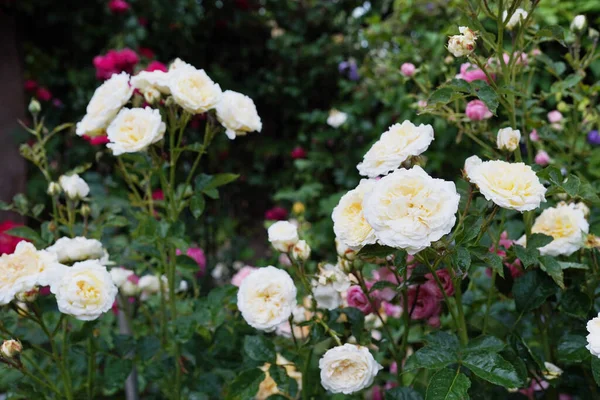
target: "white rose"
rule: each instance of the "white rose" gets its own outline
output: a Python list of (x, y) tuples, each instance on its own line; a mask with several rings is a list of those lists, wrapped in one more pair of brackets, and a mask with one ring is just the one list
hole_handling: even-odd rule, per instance
[(5, 340), (0, 348), (0, 354), (3, 358), (7, 359), (11, 359), (19, 355), (22, 351), (22, 345), (19, 341), (10, 339), (12, 340)]
[(463, 57), (468, 55), (472, 53), (476, 46), (476, 41), (477, 37), (476, 32), (472, 31), (470, 28), (461, 26), (459, 29), (460, 35), (454, 35), (449, 37), (448, 44), (447, 46), (450, 53), (457, 57)]
[(168, 281), (165, 275), (159, 277), (155, 275), (144, 275), (139, 279), (138, 284), (139, 289), (147, 295), (157, 294), (161, 292), (161, 281), (162, 283), (163, 290), (168, 291)]
[(262, 129), (262, 123), (253, 100), (249, 97), (235, 91), (227, 90), (223, 94), (219, 102), (216, 107), (216, 115), (218, 120), (226, 129), (226, 134), (228, 138), (233, 140), (238, 136), (243, 136), (252, 131), (260, 132)]
[[(563, 204), (553, 208), (547, 208), (537, 217), (532, 227), (531, 232), (544, 234), (552, 237), (553, 239), (550, 243), (538, 249), (541, 255), (548, 255), (552, 256), (565, 255), (569, 256), (579, 249), (584, 245), (589, 229), (589, 225), (582, 210), (576, 208), (574, 204)], [(517, 242), (522, 245), (526, 245), (526, 237), (524, 236)]]
[(406, 250), (411, 255), (425, 249), (451, 231), (455, 223), (460, 197), (457, 193), (454, 183), (430, 177), (421, 167), (416, 166), (409, 170), (400, 169), (376, 182), (373, 190), (365, 196), (363, 203), (364, 214), (367, 221), (373, 228), (379, 242), (385, 245)]
[[(317, 284), (313, 289), (313, 295), (318, 307), (323, 309), (332, 310), (337, 308), (341, 306), (342, 302), (342, 298), (340, 294), (331, 284), (323, 285)], [(313, 285), (316, 283), (314, 281)]]
[(339, 265), (326, 264), (320, 268), (320, 272), (318, 278), (318, 284), (323, 286), (327, 285), (331, 285), (335, 290), (341, 293), (345, 292), (351, 285), (351, 281), (348, 275), (343, 271)]
[(334, 128), (337, 128), (344, 124), (347, 120), (348, 116), (346, 113), (339, 111), (335, 109), (331, 109), (333, 110), (330, 110), (329, 115), (327, 119), (327, 124)]
[(515, 151), (518, 148), (521, 137), (521, 134), (519, 130), (515, 130), (510, 127), (499, 129), (497, 136), (497, 148), (501, 150)]
[(292, 279), (286, 271), (270, 266), (255, 270), (243, 280), (239, 288), (237, 298), (237, 306), (246, 322), (251, 326), (257, 329), (269, 332), (275, 330), (277, 326), (288, 319), (297, 303), (296, 298), (297, 291)]
[(376, 361), (366, 347), (346, 343), (342, 346), (338, 346), (328, 350), (319, 361), (321, 384), (327, 390), (333, 393), (338, 393), (349, 394), (357, 392), (369, 386), (373, 383), (375, 377), (383, 367)]
[(108, 261), (108, 255), (101, 242), (97, 240), (83, 237), (67, 238), (69, 237), (62, 237), (56, 241), (54, 245), (50, 246), (45, 250), (55, 254), (60, 263), (71, 263), (77, 261), (81, 261), (89, 259), (98, 259), (101, 263), (106, 264)]
[(130, 297), (137, 296), (140, 292), (141, 291), (139, 287), (135, 281), (131, 279), (127, 279), (123, 284), (123, 285), (119, 287), (119, 291), (125, 296)]
[[(335, 239), (336, 251), (338, 255), (338, 256), (344, 259), (349, 260), (354, 260), (356, 256), (356, 251), (352, 249), (343, 242), (337, 238)], [(362, 205), (361, 203), (361, 207), (362, 209)]]
[(536, 174), (529, 165), (522, 163), (511, 163), (499, 160), (488, 161), (484, 162), (478, 162), (471, 157), (472, 161), (471, 166), (467, 172), (468, 179), (479, 187), (479, 189), (486, 199), (492, 201), (499, 206), (503, 208), (516, 210), (521, 212), (528, 211), (538, 208), (541, 202), (545, 202), (545, 194), (546, 190), (539, 180)]
[(577, 15), (573, 20), (569, 28), (573, 31), (582, 31), (585, 27), (587, 22), (586, 19), (585, 15)]
[(431, 125), (422, 125), (416, 126), (411, 122), (407, 120), (400, 124), (393, 124), (368, 151), (364, 156), (363, 161), (356, 167), (361, 175), (373, 178), (387, 173), (398, 168), (402, 163), (411, 157), (419, 155), (425, 151), (434, 139), (434, 132)]
[(176, 58), (169, 66), (169, 72), (174, 71), (180, 68), (185, 67), (194, 68), (191, 64), (187, 63), (179, 58)]
[(17, 244), (14, 253), (0, 255), (0, 305), (9, 304), (18, 293), (30, 291), (37, 286), (45, 286), (51, 283), (57, 261), (55, 254), (42, 250), (38, 251), (33, 244), (26, 241), (22, 241)]
[(563, 370), (557, 366), (549, 362), (544, 362), (544, 366), (546, 370), (543, 374), (545, 380), (552, 380), (557, 378), (561, 376), (563, 372)]
[(135, 274), (132, 270), (130, 270), (120, 267), (113, 267), (115, 268), (111, 268), (109, 272), (113, 281), (118, 288), (120, 288), (127, 282), (129, 277)]
[(363, 209), (363, 202), (365, 195), (373, 190), (376, 180), (371, 180), (363, 179), (355, 189), (349, 191), (342, 197), (332, 213), (333, 227), (337, 240), (354, 250), (358, 250), (368, 244), (372, 244), (376, 242), (376, 238), (374, 230), (365, 219)]
[(71, 199), (79, 199), (84, 198), (90, 193), (90, 189), (87, 183), (77, 174), (73, 174), (68, 176), (64, 175), (60, 176), (59, 183), (66, 195)]
[(222, 93), (220, 86), (211, 80), (204, 70), (199, 70), (187, 64), (183, 65), (178, 65), (176, 68), (169, 71), (169, 88), (175, 102), (187, 111), (193, 114), (200, 114), (215, 108), (221, 99)]
[[(514, 28), (515, 26), (519, 24), (527, 18), (528, 14), (526, 11), (521, 8), (517, 8), (510, 18), (506, 24), (506, 28), (510, 30)], [(506, 21), (508, 15), (508, 11), (506, 9), (503, 13), (503, 21)]]
[(51, 292), (55, 293), (59, 311), (64, 314), (70, 315), (80, 320), (87, 321), (95, 320), (104, 313), (111, 309), (116, 297), (118, 290), (105, 266), (101, 264), (96, 260), (89, 260), (76, 263), (71, 268), (65, 268), (62, 277), (50, 286)]
[(479, 157), (474, 155), (475, 156), (468, 157), (465, 161), (464, 166), (464, 170), (467, 175), (468, 176), (473, 169), (474, 168), (482, 164), (483, 162)]
[(299, 239), (296, 225), (286, 221), (280, 221), (276, 222), (268, 228), (268, 239), (275, 249), (281, 252), (288, 252), (292, 246), (296, 244)]
[(86, 114), (82, 120), (76, 125), (76, 132), (79, 136), (96, 133), (105, 130), (124, 104), (128, 102), (133, 92), (134, 88), (129, 86), (129, 75), (123, 72), (119, 74), (113, 74), (111, 78), (104, 82), (101, 86), (97, 88), (86, 109)]
[(587, 322), (587, 329), (589, 333), (587, 339), (588, 345), (586, 346), (592, 355), (600, 358), (600, 313), (598, 316), (594, 318)]
[(131, 86), (136, 89), (142, 92), (142, 93), (149, 88), (157, 89), (161, 94), (170, 94), (169, 84), (169, 73), (158, 70), (153, 71), (141, 71), (135, 76), (131, 78)]
[(584, 203), (583, 202), (579, 202), (574, 204), (575, 209), (577, 209), (583, 212), (584, 216), (587, 218), (590, 214), (590, 210), (588, 206)]
[(145, 108), (122, 109), (107, 129), (107, 136), (110, 141), (107, 145), (113, 152), (114, 156), (126, 153), (132, 153), (146, 150), (150, 145), (159, 141), (163, 138), (166, 128), (166, 124), (162, 121), (159, 109)]
[(295, 259), (303, 261), (305, 261), (309, 259), (311, 253), (311, 249), (307, 242), (303, 240), (299, 240), (294, 246), (292, 250), (292, 255)]

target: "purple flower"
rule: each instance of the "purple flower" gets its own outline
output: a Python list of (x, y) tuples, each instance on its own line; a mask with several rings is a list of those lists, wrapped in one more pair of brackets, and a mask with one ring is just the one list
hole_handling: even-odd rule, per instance
[(597, 131), (599, 130), (593, 130), (588, 133), (587, 138), (588, 143), (589, 143), (594, 146), (596, 146), (600, 145), (600, 133)]
[(348, 79), (353, 80), (351, 81), (356, 81), (360, 79), (360, 76), (358, 72), (358, 68), (356, 62), (353, 60), (349, 60), (347, 61), (343, 61), (339, 63), (338, 68), (339, 72), (347, 75)]

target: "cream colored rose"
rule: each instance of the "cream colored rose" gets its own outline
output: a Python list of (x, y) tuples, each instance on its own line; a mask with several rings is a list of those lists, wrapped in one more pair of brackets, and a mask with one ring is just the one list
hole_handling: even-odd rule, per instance
[(164, 291), (168, 291), (168, 280), (164, 275), (159, 278), (157, 275), (144, 275), (139, 279), (138, 284), (140, 289), (146, 297), (150, 295), (156, 294), (161, 292), (161, 283)]
[(467, 175), (468, 176), (473, 170), (473, 168), (477, 167), (483, 163), (483, 161), (477, 156), (471, 156), (465, 160), (464, 166), (464, 170)]
[(459, 29), (460, 35), (454, 35), (449, 37), (448, 43), (447, 47), (450, 53), (457, 57), (462, 57), (466, 56), (470, 54), (475, 50), (476, 44), (477, 34), (468, 27), (461, 26)]
[(319, 267), (318, 284), (323, 286), (327, 285), (331, 285), (335, 290), (341, 293), (345, 292), (351, 285), (351, 281), (349, 276), (345, 273), (339, 265), (326, 264)]
[(278, 325), (286, 321), (290, 316), (297, 303), (296, 298), (296, 288), (292, 279), (286, 271), (270, 266), (255, 270), (243, 280), (239, 288), (237, 298), (237, 306), (246, 322), (251, 326), (257, 329), (269, 332), (275, 330)]
[(347, 121), (348, 116), (346, 113), (339, 111), (335, 109), (331, 109), (329, 113), (327, 120), (327, 124), (334, 128), (338, 128), (342, 125)]
[(434, 139), (434, 132), (431, 125), (422, 125), (416, 126), (411, 122), (407, 120), (400, 124), (395, 124), (391, 126), (369, 150), (365, 155), (362, 162), (356, 167), (361, 175), (373, 178), (387, 173), (400, 167), (401, 164), (412, 156), (416, 156), (426, 151), (429, 146)]
[(170, 73), (158, 70), (153, 71), (141, 71), (136, 75), (131, 78), (131, 86), (136, 89), (143, 93), (149, 88), (157, 89), (161, 94), (170, 94), (169, 83), (169, 74)]
[(348, 192), (342, 197), (332, 213), (333, 227), (337, 240), (354, 250), (358, 250), (368, 244), (372, 244), (376, 242), (376, 238), (374, 230), (365, 219), (363, 211), (363, 201), (365, 194), (373, 190), (375, 184), (375, 180), (371, 180), (363, 179), (356, 188)]
[(67, 238), (69, 237), (62, 237), (55, 242), (55, 244), (47, 248), (46, 251), (54, 253), (60, 263), (69, 263), (91, 259), (97, 259), (103, 264), (108, 263), (108, 255), (101, 242), (97, 240), (83, 237)]
[(70, 176), (64, 175), (60, 176), (59, 183), (66, 195), (71, 199), (78, 199), (85, 198), (89, 193), (90, 189), (87, 183), (77, 174), (68, 175)]
[(276, 222), (268, 228), (268, 239), (275, 249), (281, 252), (287, 252), (297, 243), (299, 239), (296, 225), (286, 221), (279, 221)]
[[(510, 16), (510, 18), (506, 24), (506, 28), (510, 30), (511, 30), (527, 18), (528, 14), (526, 11), (521, 8), (517, 8), (514, 13)], [(506, 21), (508, 15), (508, 11), (506, 9), (503, 13), (503, 21)]]
[(82, 120), (77, 124), (76, 129), (77, 135), (92, 134), (105, 130), (124, 104), (128, 102), (133, 92), (133, 88), (129, 84), (129, 75), (124, 73), (114, 75), (97, 88), (86, 109), (86, 114)]
[(135, 273), (131, 270), (120, 267), (113, 267), (115, 268), (111, 268), (109, 272), (113, 281), (118, 288), (122, 287), (128, 279), (131, 276)]
[(586, 326), (589, 333), (587, 336), (587, 341), (588, 343), (587, 348), (593, 356), (600, 358), (600, 313), (598, 316), (588, 321)]
[(4, 305), (10, 303), (18, 293), (30, 291), (37, 286), (44, 286), (50, 284), (53, 277), (54, 266), (57, 262), (56, 255), (52, 253), (42, 250), (38, 251), (33, 244), (26, 241), (22, 241), (17, 244), (14, 253), (0, 255), (0, 305)]
[(457, 193), (454, 183), (430, 177), (421, 167), (416, 166), (409, 170), (399, 169), (377, 181), (372, 191), (366, 195), (363, 204), (364, 215), (367, 221), (373, 228), (379, 243), (396, 248), (404, 249), (412, 255), (426, 248), (450, 232), (455, 223), (460, 197)]
[(122, 109), (107, 129), (107, 134), (110, 141), (106, 146), (112, 150), (114, 155), (119, 155), (125, 153), (132, 153), (146, 150), (150, 145), (159, 141), (163, 138), (166, 128), (166, 124), (162, 121), (159, 109), (145, 108)]
[(117, 288), (105, 266), (101, 264), (96, 260), (89, 260), (76, 263), (71, 267), (65, 268), (62, 277), (51, 284), (50, 289), (56, 296), (59, 311), (64, 314), (70, 315), (80, 320), (87, 321), (95, 320), (104, 313), (111, 309), (117, 294)]
[(172, 95), (176, 103), (187, 111), (193, 114), (200, 114), (215, 108), (221, 99), (222, 93), (220, 86), (211, 80), (204, 70), (199, 70), (189, 65), (182, 62), (182, 64), (177, 66), (169, 71), (169, 81), (168, 85)]
[(501, 150), (515, 151), (518, 148), (521, 137), (521, 134), (519, 130), (515, 130), (510, 127), (499, 129), (497, 136), (497, 148)]
[(226, 134), (229, 139), (234, 139), (238, 136), (243, 136), (252, 131), (260, 132), (262, 129), (262, 123), (253, 100), (249, 97), (235, 91), (227, 90), (223, 94), (219, 102), (216, 107), (216, 114), (219, 121), (226, 129)]
[[(573, 204), (561, 204), (554, 208), (547, 208), (537, 217), (532, 227), (532, 233), (539, 233), (547, 235), (553, 238), (552, 242), (538, 249), (541, 255), (548, 255), (552, 256), (565, 255), (570, 255), (584, 246), (589, 229), (589, 225), (582, 211)], [(526, 239), (524, 235), (517, 243), (526, 245)]]
[(500, 160), (496, 160), (483, 162), (472, 157), (471, 167), (467, 171), (468, 179), (479, 187), (479, 189), (486, 199), (493, 202), (502, 208), (511, 209), (523, 212), (532, 210), (538, 208), (541, 202), (545, 202), (545, 194), (546, 190), (531, 167), (523, 163), (510, 163)]
[(313, 288), (313, 295), (319, 309), (320, 308), (330, 310), (336, 309), (342, 305), (342, 298), (340, 292), (335, 289), (331, 283), (324, 285), (319, 284), (316, 280), (312, 282)]
[(346, 343), (328, 350), (319, 361), (321, 383), (324, 388), (330, 392), (335, 393), (352, 394), (368, 387), (373, 383), (374, 379), (378, 373), (383, 367), (376, 361), (366, 347)]

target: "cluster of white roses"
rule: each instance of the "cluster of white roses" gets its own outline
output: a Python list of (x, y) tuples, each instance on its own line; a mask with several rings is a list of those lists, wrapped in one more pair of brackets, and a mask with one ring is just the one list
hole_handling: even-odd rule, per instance
[(53, 245), (44, 250), (37, 250), (34, 245), (26, 241), (19, 242), (13, 254), (5, 254), (0, 257), (0, 304), (7, 304), (14, 300), (21, 301), (35, 301), (40, 286), (49, 286), (51, 291), (56, 297), (59, 311), (85, 321), (96, 319), (111, 308), (114, 302), (117, 290), (107, 269), (108, 255), (98, 240), (81, 237), (74, 238), (61, 238)]
[(387, 175), (379, 179), (362, 180), (357, 187), (344, 195), (333, 211), (332, 216), (337, 240), (355, 251), (366, 245), (376, 243), (406, 250), (410, 254), (414, 254), (426, 248), (450, 232), (454, 225), (459, 199), (454, 183), (430, 177), (420, 166), (415, 166), (410, 169), (400, 168), (402, 164), (425, 151), (433, 140), (433, 128), (429, 125), (416, 126), (408, 120), (390, 127), (365, 155), (363, 162), (358, 165), (359, 172), (372, 178)]
[(135, 89), (140, 91), (148, 103), (154, 105), (159, 104), (161, 97), (165, 95), (166, 103), (171, 99), (184, 110), (193, 115), (215, 110), (217, 118), (225, 128), (227, 136), (231, 139), (255, 131), (261, 132), (262, 123), (252, 99), (242, 94), (228, 90), (223, 92), (218, 84), (212, 81), (205, 71), (178, 59), (170, 65), (168, 72), (160, 71), (143, 71), (132, 77), (125, 73), (115, 74), (97, 88), (87, 107), (85, 117), (77, 124), (76, 131), (78, 135), (98, 135), (105, 131), (110, 142), (107, 145), (115, 155), (142, 151), (163, 138), (167, 127), (162, 120), (160, 111), (151, 107), (139, 108), (123, 108), (129, 101)]
[[(159, 276), (153, 274), (149, 274), (139, 277), (131, 270), (121, 267), (112, 267), (109, 272), (120, 293), (126, 297), (131, 297), (140, 296), (140, 300), (144, 301), (152, 296), (162, 292), (167, 296), (169, 291), (167, 276), (163, 275)], [(177, 291), (180, 292), (188, 289), (188, 283), (184, 280), (182, 280)]]

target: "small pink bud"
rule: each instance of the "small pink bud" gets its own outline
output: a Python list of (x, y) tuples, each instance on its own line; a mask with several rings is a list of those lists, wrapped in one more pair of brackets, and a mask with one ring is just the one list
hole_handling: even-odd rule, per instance
[(534, 129), (530, 132), (529, 136), (531, 141), (536, 142), (540, 140), (538, 133), (536, 129)]
[(404, 76), (409, 77), (410, 77), (415, 74), (416, 69), (415, 65), (411, 63), (403, 63), (401, 66), (401, 72)]
[(485, 104), (480, 100), (473, 100), (467, 103), (465, 113), (468, 118), (473, 121), (480, 121), (486, 119), (491, 118), (493, 115)]
[(563, 115), (557, 110), (556, 110), (549, 112), (547, 115), (548, 121), (552, 124), (560, 122), (563, 118)]
[(549, 164), (551, 160), (550, 157), (546, 151), (540, 150), (536, 155), (534, 160), (536, 164), (540, 165), (541, 166), (545, 166)]

